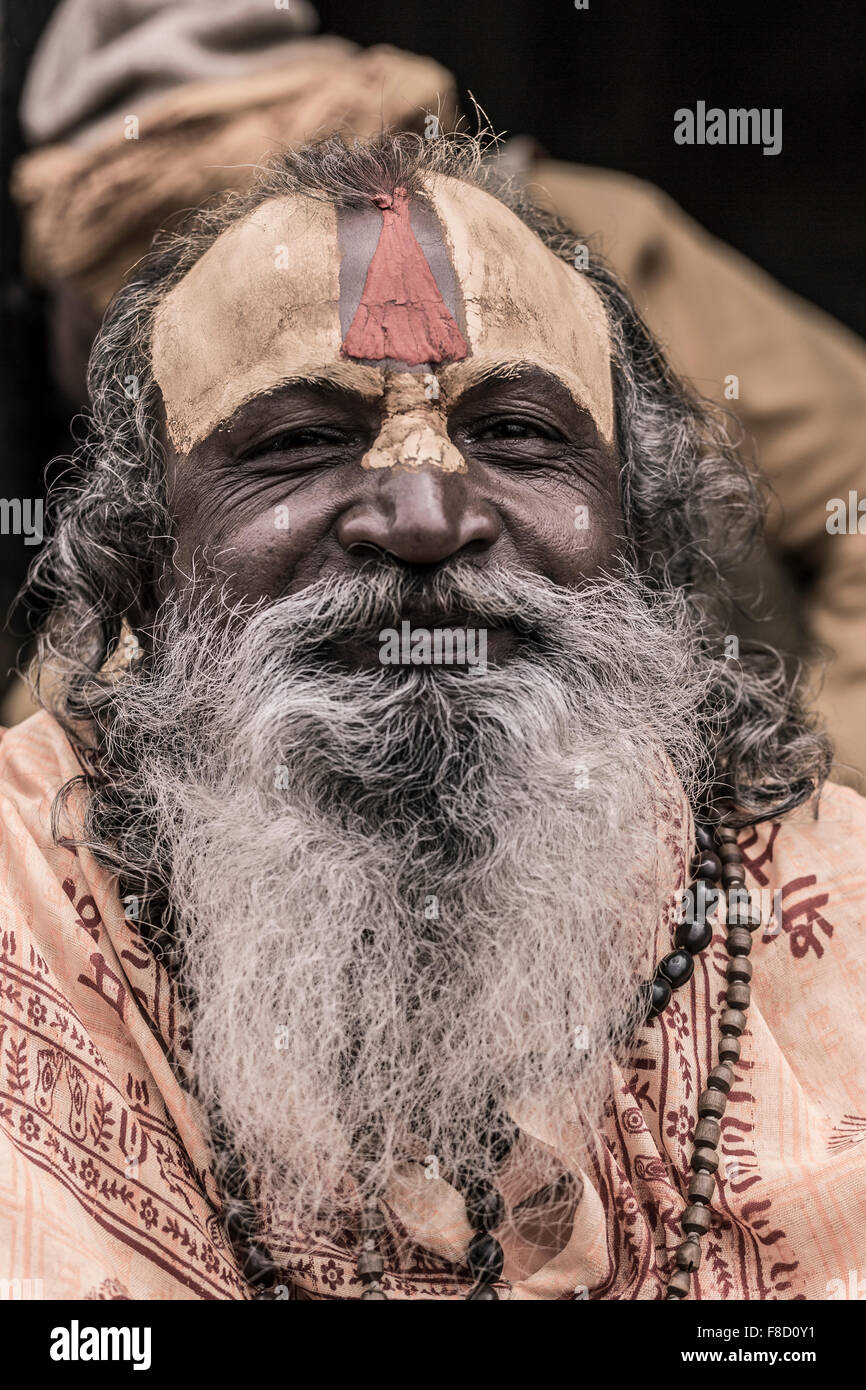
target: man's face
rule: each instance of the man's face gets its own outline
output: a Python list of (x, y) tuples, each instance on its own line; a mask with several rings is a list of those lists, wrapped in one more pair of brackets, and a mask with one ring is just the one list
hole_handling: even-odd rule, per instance
[[(429, 204), (410, 199), (412, 230), (424, 253), (436, 296), (462, 347), (436, 361), (398, 361), (390, 357), (348, 355), (356, 318), (383, 223), (380, 208), (346, 211), (300, 195), (271, 200), (223, 234), (169, 295), (156, 318), (152, 360), (165, 407), (177, 577), (190, 574), (196, 553), (242, 599), (276, 599), (329, 576), (349, 576), (373, 557), (388, 555), (426, 576), (458, 557), (476, 564), (531, 570), (561, 585), (576, 585), (607, 567), (622, 532), (608, 339), (604, 312), (593, 287), (555, 257), (519, 219), (488, 194), (445, 177), (428, 185)], [(401, 256), (384, 269), (388, 297), (410, 303), (431, 291), (407, 282)], [(511, 639), (499, 633), (500, 655)]]

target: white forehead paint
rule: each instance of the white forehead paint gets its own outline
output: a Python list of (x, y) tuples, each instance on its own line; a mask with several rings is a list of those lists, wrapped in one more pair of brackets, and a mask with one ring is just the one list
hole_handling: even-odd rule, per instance
[(339, 265), (336, 212), (332, 205), (304, 197), (288, 197), (269, 201), (221, 235), (166, 298), (156, 316), (152, 348), (153, 370), (163, 398), (169, 435), (178, 453), (187, 453), (252, 396), (273, 390), (280, 382), (329, 361), (340, 362)]
[[(449, 444), (439, 399), (412, 392), (412, 410), (390, 371), (348, 362), (341, 354), (340, 255), (336, 210), (331, 205), (305, 196), (275, 198), (223, 233), (166, 298), (156, 315), (152, 348), (153, 370), (163, 398), (169, 435), (178, 454), (188, 453), (252, 397), (273, 391), (286, 380), (328, 369), (362, 377), (367, 394), (376, 379), (385, 395), (383, 433), (363, 461), (366, 468), (434, 466), (457, 472), (459, 456)], [(593, 416), (604, 439), (613, 438), (613, 400), (607, 328), (603, 305), (590, 284), (557, 259), (519, 219), (490, 195), (453, 179), (437, 178), (428, 186), (460, 289), (470, 356), (446, 368), (452, 397), (463, 372), (473, 373), (487, 361), (531, 362), (555, 374)]]
[[(442, 223), (463, 299), (467, 334), (472, 354), (465, 369), (474, 370), (473, 359), (483, 358), (531, 362), (558, 375), (580, 404), (589, 410), (606, 442), (613, 438), (614, 407), (607, 320), (603, 304), (590, 282), (554, 255), (518, 217), (488, 193), (451, 178), (438, 177), (430, 180), (431, 199)], [(460, 380), (461, 365), (448, 368), (450, 378)]]

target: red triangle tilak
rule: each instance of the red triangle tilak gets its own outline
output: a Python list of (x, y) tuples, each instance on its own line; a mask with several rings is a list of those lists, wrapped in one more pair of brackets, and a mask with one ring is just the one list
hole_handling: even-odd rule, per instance
[(343, 356), (373, 360), (388, 358), (414, 365), (459, 360), (469, 355), (466, 341), (443, 299), (427, 260), (411, 226), (407, 190), (398, 186), (392, 195), (380, 195), (373, 200), (383, 210), (383, 224), (377, 246), (370, 263), (360, 303), (342, 346)]

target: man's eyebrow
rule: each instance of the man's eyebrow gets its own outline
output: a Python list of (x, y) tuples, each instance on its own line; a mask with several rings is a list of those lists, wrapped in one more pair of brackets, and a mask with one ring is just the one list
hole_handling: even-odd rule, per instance
[(353, 396), (368, 402), (374, 402), (382, 397), (383, 384), (379, 373), (366, 367), (342, 363), (316, 370), (298, 372), (279, 379), (264, 389), (257, 390), (246, 397), (234, 408), (229, 416), (218, 424), (211, 433), (230, 433), (242, 428), (269, 403), (279, 405), (282, 399), (303, 391), (324, 396)]
[(487, 386), (510, 385), (539, 389), (555, 399), (556, 404), (591, 423), (597, 430), (597, 424), (589, 407), (578, 401), (563, 379), (553, 370), (530, 361), (504, 360), (466, 366), (460, 363), (450, 370), (446, 386), (449, 407), (454, 408), (471, 395)]

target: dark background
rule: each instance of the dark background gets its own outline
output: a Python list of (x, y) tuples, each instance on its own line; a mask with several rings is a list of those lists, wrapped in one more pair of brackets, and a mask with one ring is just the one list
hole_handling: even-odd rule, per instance
[[(658, 184), (721, 238), (735, 245), (784, 282), (866, 335), (866, 199), (864, 195), (864, 137), (866, 133), (866, 8), (852, 3), (772, 6), (759, 0), (745, 6), (696, 0), (691, 5), (639, 4), (632, 0), (590, 0), (590, 10), (575, 12), (572, 0), (429, 0), (320, 0), (321, 26), (365, 44), (385, 42), (431, 55), (457, 75), (465, 110), (471, 90), (497, 131), (534, 135), (551, 157), (624, 170)], [(783, 108), (783, 150), (768, 158), (756, 147), (684, 147), (673, 144), (673, 111), (701, 99), (709, 105)]]
[[(320, 27), (366, 45), (385, 42), (437, 58), (456, 75), (465, 110), (472, 92), (498, 132), (533, 135), (551, 157), (625, 170), (657, 183), (718, 236), (736, 246), (784, 282), (866, 336), (866, 204), (863, 173), (866, 108), (863, 73), (866, 14), (852, 4), (691, 3), (639, 3), (635, 0), (590, 0), (589, 11), (575, 11), (572, 0), (319, 0)], [(19, 281), (17, 223), (7, 193), (9, 167), (21, 148), (16, 109), (27, 62), (54, 0), (0, 0), (2, 55), (0, 182), (0, 447), (0, 496), (34, 496), (33, 479), (53, 454), (68, 447), (67, 425), (54, 399), (44, 356), (41, 301)], [(680, 147), (673, 142), (673, 112), (700, 99), (715, 105), (783, 108), (783, 150), (768, 158), (756, 147)], [(12, 595), (0, 590), (0, 619)]]

